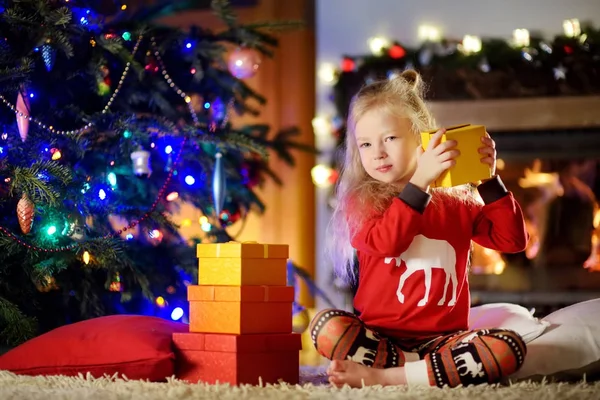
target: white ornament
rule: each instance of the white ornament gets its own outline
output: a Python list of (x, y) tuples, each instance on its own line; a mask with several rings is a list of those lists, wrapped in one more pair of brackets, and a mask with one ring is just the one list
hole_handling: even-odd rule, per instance
[(136, 175), (145, 175), (149, 176), (152, 172), (150, 165), (150, 152), (140, 149), (130, 154), (133, 162), (133, 170)]

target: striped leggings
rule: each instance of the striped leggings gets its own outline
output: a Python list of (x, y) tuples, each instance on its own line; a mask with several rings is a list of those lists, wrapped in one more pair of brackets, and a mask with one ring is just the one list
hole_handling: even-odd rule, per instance
[(515, 372), (522, 366), (526, 352), (526, 345), (518, 334), (510, 330), (498, 329), (463, 331), (437, 337), (421, 339), (398, 340), (385, 337), (367, 328), (356, 315), (344, 311), (328, 309), (317, 314), (310, 325), (310, 334), (317, 351), (323, 356), (331, 360), (350, 360), (374, 368), (405, 367), (406, 378), (409, 385), (446, 386), (455, 387), (461, 385), (488, 383), (496, 383)]

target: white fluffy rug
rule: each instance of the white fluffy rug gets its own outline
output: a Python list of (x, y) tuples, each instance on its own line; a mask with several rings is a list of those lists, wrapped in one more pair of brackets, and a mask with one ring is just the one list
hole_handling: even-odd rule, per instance
[(232, 387), (225, 385), (188, 384), (172, 378), (166, 383), (152, 383), (140, 381), (131, 381), (109, 377), (97, 379), (89, 377), (36, 377), (18, 376), (5, 371), (0, 371), (0, 399), (5, 400), (117, 400), (132, 399), (157, 400), (226, 399), (340, 399), (357, 398), (401, 400), (405, 399), (442, 400), (464, 399), (509, 400), (525, 399), (530, 400), (549, 400), (560, 399), (595, 400), (600, 399), (600, 383), (558, 384), (534, 383), (520, 383), (509, 386), (490, 386), (484, 385), (451, 389), (391, 387), (373, 387), (358, 389), (336, 389), (328, 385), (318, 384), (324, 380), (321, 373), (317, 376), (305, 370), (302, 374), (303, 384), (294, 386), (284, 385), (250, 386)]

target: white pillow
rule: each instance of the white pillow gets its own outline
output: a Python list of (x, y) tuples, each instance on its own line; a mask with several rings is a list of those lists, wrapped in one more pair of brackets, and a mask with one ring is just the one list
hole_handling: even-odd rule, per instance
[(492, 303), (470, 308), (469, 325), (470, 329), (486, 329), (497, 328), (513, 330), (521, 336), (527, 344), (542, 334), (550, 324), (549, 322), (540, 320), (536, 318), (525, 308), (516, 304), (504, 303)]
[(543, 320), (552, 324), (544, 334), (527, 344), (527, 355), (521, 369), (508, 378), (512, 380), (540, 380), (544, 378), (553, 381), (579, 381), (585, 378), (588, 381), (600, 379), (600, 299), (597, 299), (576, 304), (559, 310), (547, 316)]
[(600, 299), (594, 299), (574, 304), (558, 310), (544, 317), (543, 320), (547, 321), (553, 324), (563, 324), (567, 323), (572, 324), (581, 324), (595, 326), (600, 326)]

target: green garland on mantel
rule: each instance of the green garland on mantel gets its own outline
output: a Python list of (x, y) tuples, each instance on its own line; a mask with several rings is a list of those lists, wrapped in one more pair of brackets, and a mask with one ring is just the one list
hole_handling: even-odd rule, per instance
[(473, 53), (462, 52), (460, 40), (443, 39), (437, 42), (426, 42), (417, 48), (406, 48), (398, 41), (383, 50), (381, 55), (343, 56), (337, 73), (333, 96), (339, 116), (345, 116), (352, 96), (365, 84), (373, 80), (388, 78), (408, 68), (416, 69), (421, 73), (427, 85), (427, 100), (440, 101), (560, 96), (589, 95), (600, 95), (600, 29), (585, 25), (577, 37), (557, 36), (551, 41), (531, 35), (528, 47), (516, 46), (507, 40), (494, 38), (481, 38), (481, 51)]

